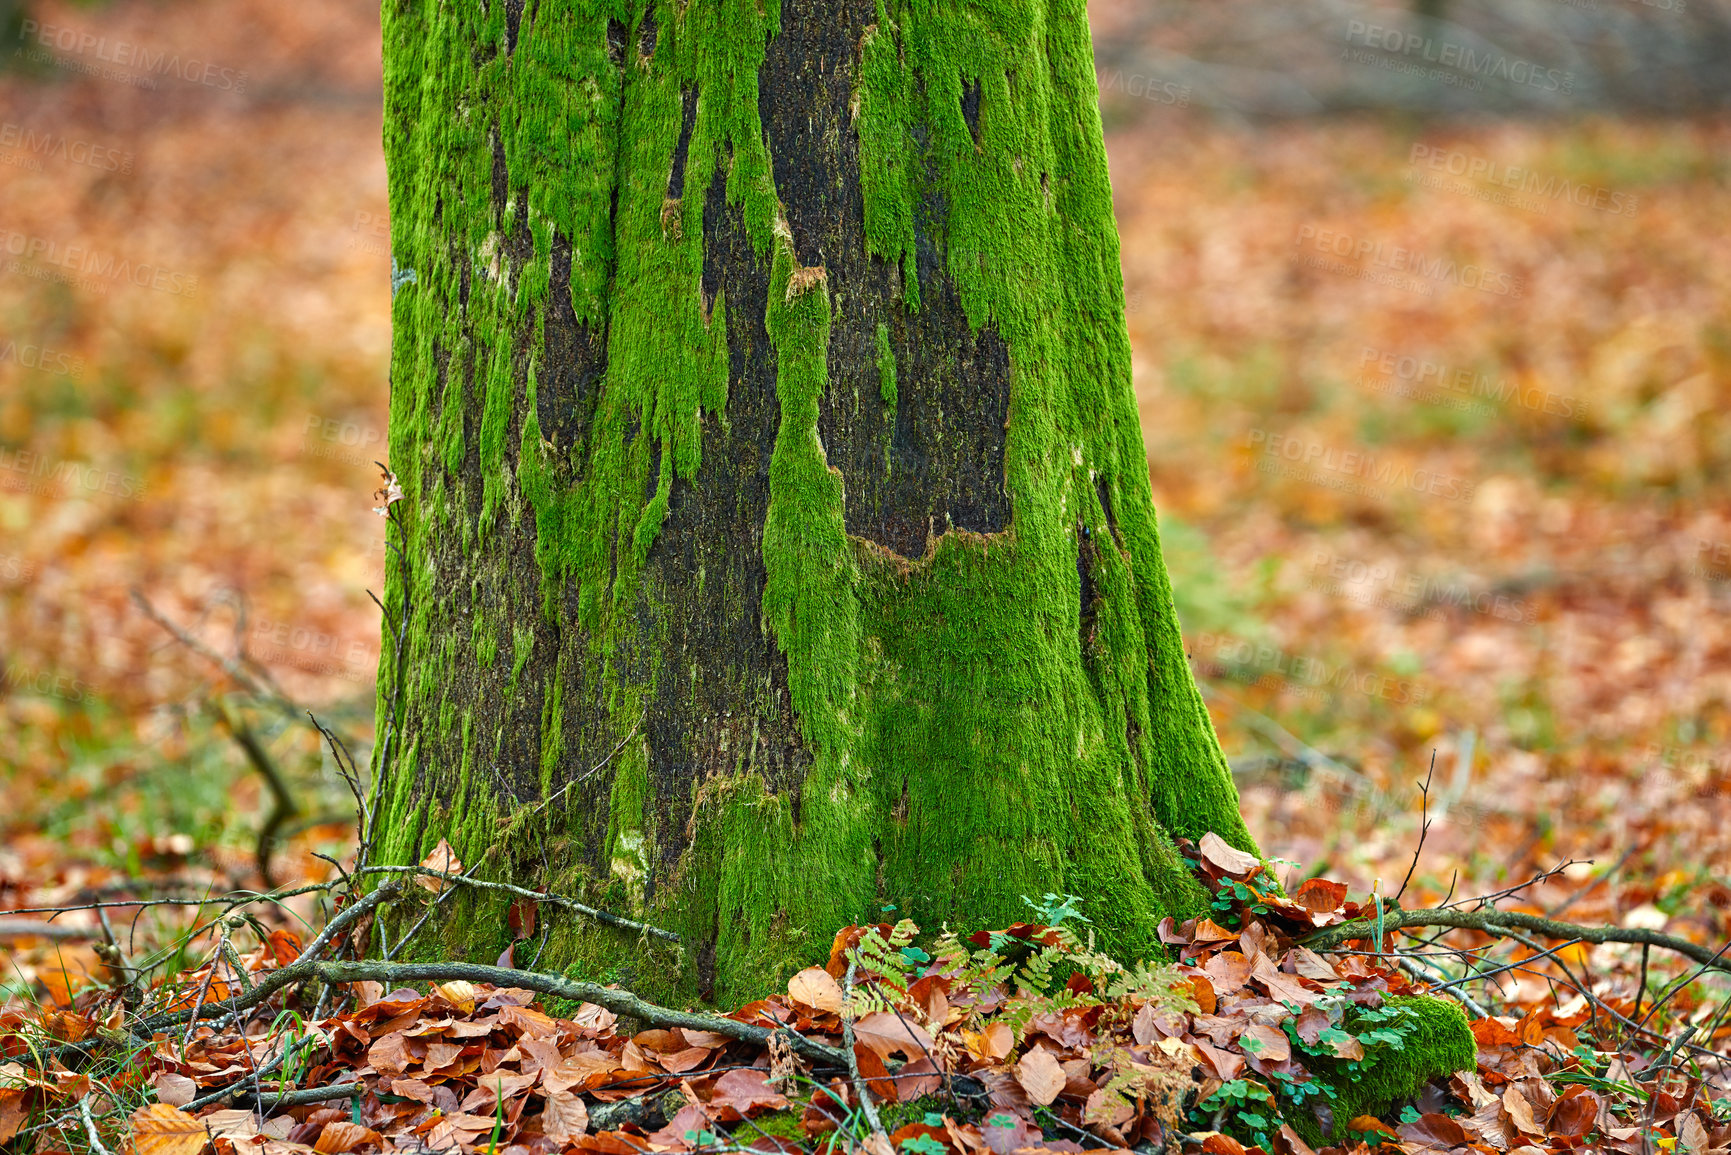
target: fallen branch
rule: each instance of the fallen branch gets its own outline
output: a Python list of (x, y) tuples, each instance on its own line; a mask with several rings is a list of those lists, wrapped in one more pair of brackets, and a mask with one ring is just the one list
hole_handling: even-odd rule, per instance
[[(460, 980), (520, 988), (574, 1001), (591, 1003), (622, 1016), (633, 1017), (657, 1028), (680, 1028), (713, 1032), (736, 1040), (767, 1046), (770, 1036), (781, 1033), (796, 1052), (811, 1060), (846, 1068), (848, 1058), (841, 1050), (815, 1041), (786, 1028), (773, 1029), (717, 1015), (679, 1011), (653, 1004), (628, 991), (543, 973), (461, 962), (387, 963), (363, 961), (312, 963), (302, 977), (315, 977), (329, 984), (374, 981), (390, 984)], [(299, 963), (284, 970), (299, 969)]]
[[(1474, 930), (1500, 937), (1509, 937), (1509, 931), (1526, 931), (1556, 940), (1572, 939), (1592, 944), (1619, 943), (1656, 947), (1676, 952), (1704, 966), (1731, 973), (1731, 958), (1690, 941), (1644, 928), (1590, 927), (1563, 922), (1523, 912), (1435, 909), (1405, 910), (1386, 906), (1381, 913), (1384, 933), (1412, 927), (1442, 927)], [(1322, 952), (1351, 940), (1372, 938), (1377, 932), (1377, 919), (1365, 918), (1321, 929), (1300, 940), (1300, 944)]]
[(101, 928), (88, 928), (23, 918), (0, 918), (0, 940), (12, 940), (34, 937), (59, 941), (95, 939), (102, 936)]
[(784, 1028), (773, 1029), (716, 1015), (678, 1011), (653, 1004), (628, 991), (538, 972), (462, 962), (407, 963), (318, 961), (317, 956), (333, 936), (398, 890), (396, 884), (386, 884), (338, 914), (293, 964), (261, 975), (252, 989), (218, 1005), (203, 1005), (195, 1011), (170, 1012), (148, 1018), (135, 1029), (143, 1035), (225, 1012), (236, 1017), (294, 983), (315, 979), (331, 985), (368, 981), (396, 984), (463, 980), (531, 990), (541, 994), (592, 1003), (620, 1015), (639, 1019), (654, 1027), (703, 1030), (764, 1046), (772, 1035), (782, 1033), (794, 1050), (809, 1059), (845, 1068), (848, 1058), (843, 1052)]

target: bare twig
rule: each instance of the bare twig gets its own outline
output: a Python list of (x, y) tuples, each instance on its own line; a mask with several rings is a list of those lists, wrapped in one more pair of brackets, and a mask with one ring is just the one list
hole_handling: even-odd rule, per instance
[(854, 1037), (851, 995), (855, 980), (857, 963), (850, 957), (845, 978), (844, 996), (842, 1013), (843, 1043), (851, 1083), (860, 1102), (861, 1108), (874, 1135), (885, 1134), (881, 1119), (859, 1067)]
[(102, 936), (100, 928), (79, 927), (25, 918), (0, 918), (0, 940), (11, 940), (33, 937), (59, 941), (96, 939)]
[(97, 1129), (89, 1107), (89, 1095), (79, 1097), (78, 1107), (90, 1146), (92, 1155), (110, 1155), (109, 1151), (102, 1142)]
[(261, 880), (267, 889), (274, 889), (277, 884), (271, 868), (271, 860), (277, 830), (300, 811), (281, 772), (239, 712), (230, 708), (220, 697), (213, 697), (212, 708), (263, 780), (272, 797), (272, 807), (258, 833), (255, 854)]
[(1434, 748), (1427, 776), (1419, 787), (1421, 791), (1421, 830), (1412, 861), (1399, 890), (1394, 897), (1394, 902), (1398, 904), (1412, 878), (1413, 873), (1419, 860), (1429, 829), (1432, 824), (1428, 814), (1428, 798), (1435, 767), (1435, 753)]
[(364, 873), (402, 873), (436, 878), (481, 889), (499, 891), (570, 910), (607, 925), (648, 935), (676, 943), (682, 941), (677, 934), (598, 909), (566, 897), (516, 886), (510, 884), (476, 879), (463, 874), (441, 872), (418, 866), (379, 865), (364, 868)]
[[(1552, 939), (1568, 939), (1595, 944), (1618, 943), (1653, 946), (1679, 953), (1705, 967), (1731, 972), (1731, 960), (1724, 960), (1725, 947), (1713, 952), (1688, 940), (1642, 928), (1590, 927), (1562, 922), (1522, 912), (1445, 909), (1404, 910), (1390, 906), (1382, 911), (1385, 931), (1419, 926), (1470, 929), (1507, 938), (1507, 930), (1527, 931)], [(1359, 919), (1320, 930), (1299, 941), (1314, 950), (1325, 950), (1353, 939), (1368, 939), (1377, 932), (1375, 919)]]
[[(716, 1015), (679, 1011), (653, 1004), (628, 991), (543, 973), (461, 962), (389, 963), (366, 961), (324, 962), (308, 956), (311, 947), (298, 962), (262, 976), (251, 992), (237, 997), (231, 1005), (237, 1012), (249, 1009), (290, 984), (312, 979), (335, 985), (369, 980), (395, 984), (461, 980), (529, 990), (578, 1002), (589, 1002), (623, 1016), (632, 1017), (659, 1028), (685, 1028), (712, 1032), (745, 1042), (766, 1046), (769, 1036), (780, 1031), (793, 1049), (807, 1058), (838, 1067), (847, 1065), (843, 1052), (781, 1027), (773, 1029)], [(188, 1013), (182, 1012), (147, 1021), (142, 1028), (151, 1030), (191, 1019)]]

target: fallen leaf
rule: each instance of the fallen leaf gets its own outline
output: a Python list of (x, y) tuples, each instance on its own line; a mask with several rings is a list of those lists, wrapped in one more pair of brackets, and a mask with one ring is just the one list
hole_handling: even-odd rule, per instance
[(367, 1052), (367, 1060), (380, 1074), (389, 1076), (402, 1074), (415, 1059), (408, 1047), (407, 1040), (403, 1032), (397, 1031), (384, 1036), (373, 1042)]
[[(423, 869), (448, 874), (457, 875), (462, 873), (464, 868), (447, 841), (442, 838), (420, 865)], [(417, 875), (417, 881), (419, 885), (435, 893), (448, 889), (455, 884), (448, 880)]]
[(472, 1013), (478, 1000), (479, 990), (474, 984), (465, 980), (454, 980), (437, 984), (434, 988), (460, 1013), (466, 1015)]
[(1014, 1034), (1008, 1024), (1001, 1021), (993, 1021), (978, 1032), (963, 1030), (962, 1035), (963, 1043), (971, 1055), (980, 1060), (995, 1062), (1008, 1056), (1014, 1045)]
[(1198, 846), (1203, 862), (1215, 866), (1222, 874), (1239, 879), (1248, 878), (1262, 867), (1262, 863), (1258, 857), (1233, 847), (1215, 833), (1209, 832), (1202, 837)]
[(1016, 1066), (1016, 1078), (1033, 1102), (1044, 1107), (1054, 1101), (1067, 1082), (1067, 1078), (1061, 1066), (1053, 1055), (1042, 1048), (1035, 1048), (1027, 1053)]
[(569, 1091), (543, 1091), (545, 1104), (541, 1117), (543, 1132), (550, 1138), (560, 1143), (572, 1142), (584, 1134), (588, 1126), (588, 1111), (582, 1097)]
[(144, 1107), (133, 1113), (129, 1120), (133, 1132), (132, 1149), (135, 1155), (198, 1155), (210, 1139), (202, 1122), (177, 1108), (166, 1104), (156, 1103)]
[(823, 1011), (840, 1012), (843, 1002), (843, 991), (841, 985), (825, 969), (818, 967), (811, 967), (798, 972), (789, 980), (788, 991), (793, 1001)]
[(1431, 1147), (1444, 1150), (1468, 1143), (1469, 1138), (1459, 1121), (1440, 1113), (1427, 1113), (1414, 1122), (1403, 1124), (1397, 1128), (1397, 1135), (1403, 1139), (1424, 1143)]
[(1361, 1115), (1351, 1120), (1347, 1125), (1349, 1130), (1363, 1134), (1384, 1134), (1398, 1138), (1397, 1132), (1382, 1121), (1370, 1115)]
[(1535, 1121), (1531, 1106), (1519, 1090), (1512, 1086), (1506, 1089), (1502, 1097), (1502, 1105), (1514, 1127), (1523, 1134), (1538, 1136), (1542, 1136), (1544, 1131)]
[(183, 1107), (197, 1097), (197, 1085), (192, 1079), (180, 1074), (164, 1072), (157, 1075), (151, 1082), (159, 1101), (175, 1107)]
[(341, 1155), (363, 1145), (382, 1145), (382, 1140), (378, 1133), (361, 1125), (346, 1121), (335, 1121), (325, 1124), (313, 1148), (322, 1155)]
[(899, 1016), (889, 1012), (876, 1012), (859, 1019), (854, 1025), (855, 1038), (877, 1052), (880, 1058), (887, 1060), (897, 1051), (910, 1060), (925, 1054), (932, 1040)]
[(730, 1070), (716, 1080), (711, 1105), (716, 1107), (729, 1106), (745, 1117), (764, 1110), (783, 1110), (789, 1108), (789, 1099), (768, 1085), (768, 1071), (756, 1068)]
[(1273, 1063), (1283, 1062), (1291, 1057), (1290, 1041), (1283, 1032), (1271, 1026), (1257, 1024), (1244, 1029), (1238, 1036), (1237, 1044), (1240, 1050), (1261, 1060)]
[(17, 1088), (0, 1089), (0, 1143), (4, 1143), (15, 1135), (30, 1113), (24, 1105), (25, 1091)]
[(1326, 913), (1336, 911), (1344, 902), (1348, 889), (1345, 884), (1315, 877), (1303, 883), (1292, 896), (1293, 902), (1315, 913)]

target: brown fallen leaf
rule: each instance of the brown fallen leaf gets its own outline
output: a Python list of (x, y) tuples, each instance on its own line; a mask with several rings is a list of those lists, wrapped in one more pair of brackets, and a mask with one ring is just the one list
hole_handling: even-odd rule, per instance
[(931, 1039), (918, 1029), (913, 1027), (901, 1016), (887, 1012), (876, 1012), (859, 1019), (854, 1025), (855, 1038), (877, 1052), (880, 1058), (887, 1060), (899, 1051), (910, 1060), (924, 1055), (931, 1045)]
[(380, 1075), (391, 1076), (401, 1074), (416, 1060), (409, 1048), (405, 1035), (399, 1030), (374, 1041), (367, 1051), (367, 1061)]
[(1512, 1086), (1506, 1089), (1502, 1097), (1502, 1105), (1510, 1121), (1517, 1130), (1523, 1134), (1537, 1136), (1543, 1136), (1544, 1130), (1535, 1121), (1531, 1106), (1518, 1089)]
[(786, 1110), (789, 1106), (789, 1100), (768, 1084), (768, 1071), (751, 1068), (728, 1071), (716, 1080), (710, 1105), (714, 1107), (729, 1106), (745, 1117), (764, 1111)]
[(1240, 1050), (1267, 1062), (1280, 1063), (1291, 1057), (1290, 1041), (1282, 1031), (1268, 1025), (1256, 1024), (1245, 1029), (1238, 1035), (1237, 1044)]
[(1001, 1021), (994, 1021), (977, 1032), (965, 1030), (961, 1032), (963, 1044), (974, 1058), (989, 1062), (995, 1062), (1008, 1056), (1014, 1045), (1014, 1034), (1008, 1024)]
[(839, 1012), (842, 1007), (844, 994), (841, 985), (825, 969), (818, 967), (809, 967), (795, 974), (789, 981), (788, 988), (789, 996), (793, 1001), (822, 1011)]
[(543, 1091), (545, 1104), (541, 1117), (543, 1133), (560, 1144), (571, 1142), (584, 1135), (588, 1126), (588, 1111), (583, 1099), (578, 1095), (569, 1091)]
[(1042, 1048), (1036, 1048), (1029, 1051), (1015, 1066), (1017, 1080), (1035, 1104), (1045, 1106), (1054, 1101), (1067, 1082), (1067, 1077), (1062, 1067), (1052, 1054)]
[(198, 1091), (197, 1085), (192, 1079), (180, 1074), (165, 1072), (157, 1075), (151, 1082), (156, 1092), (159, 1101), (175, 1107), (183, 1107), (197, 1097)]
[(1203, 862), (1214, 867), (1221, 873), (1241, 880), (1249, 877), (1261, 868), (1261, 860), (1256, 856), (1237, 849), (1212, 831), (1202, 837), (1198, 846)]
[[(423, 869), (454, 875), (461, 874), (465, 868), (447, 841), (441, 838), (437, 844), (420, 864)], [(417, 875), (417, 881), (419, 885), (435, 893), (448, 889), (455, 884), (448, 880)]]
[(333, 1121), (325, 1124), (314, 1145), (314, 1150), (323, 1155), (342, 1155), (364, 1145), (382, 1145), (382, 1139), (377, 1132), (349, 1121)]
[(25, 1105), (25, 1090), (17, 1088), (0, 1089), (0, 1144), (12, 1139), (29, 1115), (29, 1111)]
[(133, 1113), (129, 1120), (133, 1133), (131, 1149), (135, 1155), (198, 1155), (208, 1142), (208, 1133), (201, 1121), (173, 1106), (157, 1103), (148, 1105)]

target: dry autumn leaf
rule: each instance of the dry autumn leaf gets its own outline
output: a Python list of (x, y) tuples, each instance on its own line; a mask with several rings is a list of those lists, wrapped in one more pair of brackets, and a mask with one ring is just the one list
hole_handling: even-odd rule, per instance
[(314, 1150), (323, 1155), (342, 1155), (364, 1145), (380, 1145), (382, 1140), (378, 1133), (364, 1126), (344, 1120), (325, 1123), (314, 1145)]
[(544, 1091), (545, 1103), (542, 1114), (542, 1130), (550, 1138), (561, 1143), (574, 1141), (586, 1132), (588, 1125), (588, 1110), (581, 1097), (569, 1091)]
[(1063, 1068), (1052, 1054), (1042, 1048), (1031, 1049), (1016, 1065), (1015, 1070), (1017, 1080), (1034, 1103), (1041, 1106), (1049, 1105), (1063, 1089), (1067, 1081)]
[[(463, 872), (463, 864), (445, 839), (441, 839), (419, 865), (424, 869), (446, 874), (458, 875)], [(449, 888), (452, 884), (449, 880), (424, 876), (416, 876), (418, 884), (428, 890), (437, 893)]]
[(788, 990), (791, 1000), (822, 1011), (837, 1012), (841, 1010), (844, 996), (841, 985), (824, 968), (812, 967), (799, 971), (789, 981)]
[(1258, 857), (1234, 848), (1214, 832), (1205, 833), (1198, 845), (1203, 861), (1215, 867), (1223, 874), (1240, 879), (1248, 878), (1263, 865)]
[(203, 1150), (209, 1140), (205, 1126), (201, 1121), (173, 1106), (156, 1102), (141, 1108), (128, 1119), (133, 1133), (131, 1149), (134, 1155), (196, 1155)]

